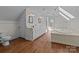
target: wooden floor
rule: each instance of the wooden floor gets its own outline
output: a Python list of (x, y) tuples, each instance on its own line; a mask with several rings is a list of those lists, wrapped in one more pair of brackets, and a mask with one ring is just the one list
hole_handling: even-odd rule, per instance
[(28, 41), (22, 38), (18, 38), (10, 42), (11, 43), (10, 46), (4, 47), (0, 44), (0, 52), (3, 53), (70, 53), (71, 52), (76, 53), (77, 52), (78, 53), (79, 52), (79, 48), (77, 47), (67, 45), (55, 43), (53, 41), (51, 44), (50, 40), (50, 36), (48, 34), (44, 34), (44, 35), (32, 42), (30, 41)]

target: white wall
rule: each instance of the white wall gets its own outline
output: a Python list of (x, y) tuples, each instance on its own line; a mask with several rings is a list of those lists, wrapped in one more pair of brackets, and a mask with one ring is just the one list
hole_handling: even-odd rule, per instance
[(4, 20), (0, 20), (0, 33), (5, 33), (3, 34), (11, 35), (13, 40), (15, 38), (16, 38), (17, 34), (18, 36), (18, 32), (17, 28), (18, 30), (17, 23), (16, 21)]
[(74, 19), (70, 21), (70, 25), (68, 26), (70, 31), (74, 31), (72, 32), (79, 34), (79, 19)]

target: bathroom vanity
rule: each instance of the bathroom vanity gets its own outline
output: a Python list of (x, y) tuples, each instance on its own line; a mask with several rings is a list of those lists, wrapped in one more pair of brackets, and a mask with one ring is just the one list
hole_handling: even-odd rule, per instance
[(31, 11), (32, 12), (27, 11), (27, 9), (25, 9), (21, 16), (19, 20), (19, 27), (20, 33), (20, 37), (25, 38), (27, 40), (33, 41), (34, 40), (46, 32), (46, 21), (43, 16), (38, 15), (40, 14), (37, 15), (37, 14), (33, 12), (35, 10)]
[(79, 48), (79, 34), (77, 33), (72, 32), (68, 31), (59, 31), (55, 30), (51, 32), (51, 42), (54, 42), (64, 44), (75, 46), (78, 46)]

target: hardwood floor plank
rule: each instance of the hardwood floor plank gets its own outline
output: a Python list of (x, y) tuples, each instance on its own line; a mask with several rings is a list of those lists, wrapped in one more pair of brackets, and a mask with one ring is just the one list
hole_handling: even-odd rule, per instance
[(39, 38), (38, 38), (34, 41), (33, 42), (31, 41), (26, 40), (22, 38), (18, 38), (14, 40), (12, 40), (10, 46), (5, 47), (0, 44), (0, 53), (78, 53), (79, 51), (79, 47), (72, 46), (63, 44), (56, 43), (54, 42), (50, 42), (50, 38), (48, 34), (44, 34), (44, 35)]

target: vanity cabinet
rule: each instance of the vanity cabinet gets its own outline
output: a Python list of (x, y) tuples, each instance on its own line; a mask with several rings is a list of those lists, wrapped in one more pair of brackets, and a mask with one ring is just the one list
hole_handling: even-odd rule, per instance
[[(32, 41), (39, 37), (46, 32), (46, 19), (45, 21), (44, 17), (41, 17), (39, 22), (38, 20), (39, 16), (39, 15), (34, 14), (36, 13), (32, 14), (27, 14), (26, 10), (25, 9), (21, 16), (19, 20), (19, 27), (20, 33), (20, 37), (25, 38), (27, 40), (31, 40)], [(39, 12), (38, 11), (38, 13), (39, 13)]]

